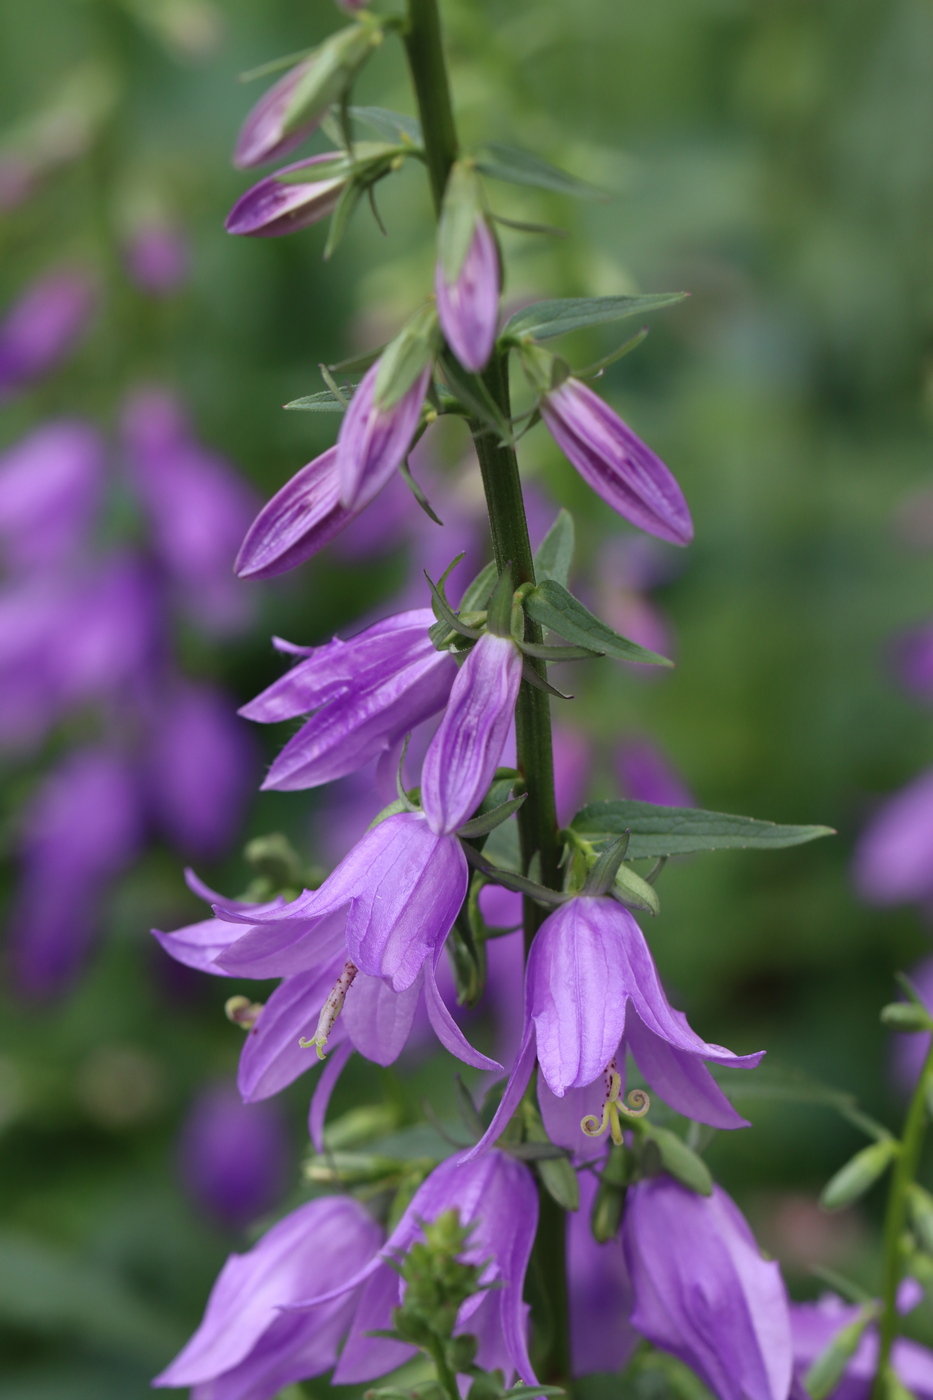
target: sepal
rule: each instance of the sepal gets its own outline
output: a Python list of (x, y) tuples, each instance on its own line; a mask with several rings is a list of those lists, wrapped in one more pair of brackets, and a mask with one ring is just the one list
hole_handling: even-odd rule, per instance
[(877, 1320), (878, 1308), (875, 1303), (863, 1305), (857, 1318), (838, 1332), (824, 1351), (819, 1355), (806, 1372), (803, 1384), (812, 1400), (825, 1400), (836, 1389), (861, 1342), (867, 1327)]
[(672, 667), (670, 660), (619, 635), (596, 617), (559, 582), (552, 577), (540, 583), (524, 597), (524, 607), (529, 618), (556, 633), (567, 641), (588, 649), (593, 655), (606, 655), (619, 660)]
[(461, 272), (472, 242), (477, 221), (484, 217), (480, 182), (473, 165), (459, 160), (452, 167), (445, 190), (438, 228), (438, 252), (444, 278), (449, 285), (455, 283)]
[(435, 356), (439, 342), (439, 333), (436, 310), (433, 305), (429, 304), (419, 309), (398, 334), (386, 347), (380, 358), (374, 389), (374, 404), (379, 410), (386, 411), (395, 406), (416, 383)]
[(820, 1203), (826, 1210), (838, 1210), (849, 1206), (867, 1192), (892, 1164), (900, 1150), (900, 1143), (892, 1137), (887, 1137), (870, 1145), (856, 1153), (829, 1181), (820, 1196)]

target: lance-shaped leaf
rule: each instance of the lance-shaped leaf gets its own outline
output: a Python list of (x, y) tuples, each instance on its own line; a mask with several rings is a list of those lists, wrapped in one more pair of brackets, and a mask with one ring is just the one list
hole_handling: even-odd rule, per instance
[[(345, 413), (347, 403), (342, 401), (332, 390), (328, 389), (310, 395), (301, 397), (287, 403), (283, 407), (288, 410), (331, 413)], [(357, 385), (342, 387), (341, 392), (345, 394), (348, 401)]]
[(567, 641), (616, 659), (656, 665), (671, 666), (672, 662), (660, 655), (644, 648), (616, 633), (596, 617), (554, 578), (547, 578), (525, 597), (524, 604), (526, 613), (532, 620), (557, 633)]
[(534, 555), (535, 576), (539, 585), (547, 581), (554, 581), (566, 589), (573, 560), (575, 541), (575, 529), (572, 515), (562, 507)]
[(747, 1100), (769, 1100), (831, 1109), (877, 1142), (892, 1137), (888, 1129), (861, 1111), (854, 1095), (825, 1084), (797, 1070), (770, 1066), (759, 1066), (753, 1077), (742, 1071), (717, 1067), (715, 1074), (720, 1086), (730, 1100), (744, 1104)]
[(534, 154), (515, 147), (498, 143), (491, 143), (482, 148), (475, 161), (476, 169), (489, 177), (505, 182), (536, 187), (578, 198), (604, 200), (608, 197), (605, 192), (575, 177)]
[(660, 309), (684, 300), (688, 293), (677, 293), (587, 298), (568, 298), (543, 301), (524, 308), (512, 316), (503, 329), (499, 340), (511, 341), (526, 337), (543, 340), (595, 325), (614, 322)]
[(348, 110), (350, 118), (367, 127), (383, 140), (395, 142), (400, 139), (409, 141), (416, 147), (421, 147), (423, 140), (420, 123), (413, 117), (377, 106), (350, 106)]
[(778, 849), (793, 846), (836, 833), (826, 826), (777, 824), (747, 817), (687, 808), (670, 807), (630, 800), (617, 799), (590, 803), (578, 812), (571, 823), (574, 831), (592, 840), (613, 839), (628, 830), (631, 837), (626, 859), (654, 858), (725, 849)]

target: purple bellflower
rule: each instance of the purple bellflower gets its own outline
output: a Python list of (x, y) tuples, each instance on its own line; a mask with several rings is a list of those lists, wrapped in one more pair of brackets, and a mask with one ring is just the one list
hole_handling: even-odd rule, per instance
[[(814, 1303), (790, 1303), (790, 1313), (795, 1371), (801, 1383), (809, 1368), (824, 1351), (843, 1328), (858, 1320), (861, 1306), (847, 1304), (835, 1294), (825, 1293)], [(869, 1400), (877, 1367), (878, 1337), (876, 1324), (869, 1324), (848, 1363), (840, 1381), (831, 1394), (831, 1400)], [(908, 1393), (926, 1400), (933, 1398), (933, 1352), (908, 1338), (895, 1338), (891, 1353), (891, 1362), (894, 1372)], [(898, 1311), (909, 1312), (920, 1300), (922, 1290), (914, 1279), (905, 1279), (898, 1293)]]
[(154, 297), (164, 297), (179, 289), (188, 279), (190, 268), (190, 251), (184, 236), (178, 228), (169, 223), (155, 221), (141, 225), (128, 239), (124, 252), (127, 270), (133, 281), (140, 290)]
[(62, 419), (43, 424), (0, 455), (0, 552), (6, 568), (18, 572), (69, 564), (84, 545), (100, 504), (104, 483), (105, 445), (93, 426), (76, 419)]
[(422, 1233), (423, 1223), (431, 1223), (448, 1210), (457, 1209), (462, 1227), (474, 1226), (462, 1258), (483, 1268), (482, 1282), (499, 1285), (473, 1296), (462, 1306), (455, 1331), (474, 1334), (478, 1341), (477, 1363), (485, 1369), (501, 1368), (508, 1384), (516, 1377), (533, 1384), (535, 1377), (527, 1351), (528, 1306), (523, 1302), (523, 1283), (537, 1226), (538, 1202), (534, 1180), (527, 1166), (496, 1150), (481, 1161), (463, 1167), (454, 1157), (437, 1166), (414, 1196), (391, 1236), (376, 1256), (344, 1282), (290, 1307), (321, 1307), (364, 1285), (362, 1295), (332, 1382), (348, 1385), (384, 1374), (412, 1356), (415, 1349), (391, 1340), (366, 1335), (374, 1330), (391, 1326), (391, 1311), (402, 1299), (405, 1286), (388, 1260), (406, 1252)]
[(340, 502), (347, 509), (359, 510), (363, 504), (368, 504), (406, 458), (420, 420), (422, 408), (431, 376), (431, 364), (426, 364), (409, 388), (388, 408), (378, 403), (377, 385), (381, 364), (379, 359), (364, 375), (341, 422), (337, 445), (336, 470), (340, 485)]
[(416, 726), (443, 708), (458, 670), (452, 656), (436, 651), (427, 632), (435, 620), (431, 609), (419, 609), (393, 616), (368, 628), (347, 642), (338, 639), (317, 648), (298, 648), (276, 640), (278, 648), (303, 658), (286, 674), (238, 712), (244, 717), (267, 724), (314, 713), (277, 756), (264, 782), (263, 789), (292, 790), (314, 787), (355, 771), (391, 747)]
[(720, 1046), (703, 1042), (667, 1001), (644, 935), (632, 915), (612, 898), (580, 895), (557, 908), (543, 923), (533, 943), (526, 968), (524, 1029), (520, 1051), (499, 1107), (489, 1129), (471, 1155), (479, 1153), (503, 1131), (531, 1077), (536, 1055), (546, 1084), (556, 1098), (572, 1095), (568, 1109), (575, 1121), (592, 1120), (584, 1131), (597, 1136), (612, 1124), (615, 1105), (624, 1109), (619, 1094), (625, 1050), (630, 1050), (647, 1083), (677, 1112), (720, 1128), (747, 1126), (712, 1078), (705, 1060), (740, 1068), (757, 1065), (764, 1052), (740, 1057)]
[(632, 1304), (632, 1290), (620, 1237), (615, 1236), (602, 1245), (594, 1239), (589, 1219), (599, 1183), (593, 1172), (581, 1172), (579, 1176), (580, 1208), (567, 1216), (567, 1269), (571, 1338), (572, 1372), (576, 1376), (599, 1372), (617, 1372), (624, 1367), (640, 1340), (627, 1321)]
[(581, 381), (570, 378), (541, 398), (540, 413), (555, 442), (591, 488), (624, 518), (646, 532), (679, 545), (687, 545), (693, 537), (692, 519), (682, 492), (671, 472), (602, 399)]
[(317, 55), (312, 55), (291, 69), (268, 90), (248, 114), (239, 133), (234, 152), (234, 165), (242, 170), (281, 158), (303, 142), (319, 123), (320, 113), (293, 130), (285, 131), (285, 118), (295, 92), (314, 63)]
[(861, 834), (854, 857), (853, 873), (857, 892), (868, 903), (879, 905), (926, 901), (933, 897), (933, 770), (927, 770), (882, 804)]
[(616, 769), (624, 795), (629, 799), (667, 806), (691, 808), (696, 805), (692, 794), (660, 749), (649, 740), (642, 738), (631, 738), (619, 746), (616, 753)]
[(468, 250), (455, 278), (448, 283), (441, 258), (436, 263), (435, 284), (438, 316), (445, 339), (456, 357), (465, 368), (475, 373), (480, 372), (488, 362), (496, 336), (500, 287), (499, 257), (495, 239), (484, 216), (478, 215)]
[[(271, 1400), (288, 1384), (324, 1373), (335, 1365), (340, 1344), (351, 1325), (362, 1287), (351, 1282), (378, 1250), (384, 1236), (361, 1204), (344, 1195), (333, 1195), (304, 1204), (273, 1226), (247, 1254), (229, 1256), (212, 1290), (202, 1323), (179, 1355), (153, 1382), (156, 1387), (191, 1388), (192, 1400)], [(324, 1279), (333, 1287), (350, 1284), (340, 1296), (298, 1312), (284, 1312), (285, 1307), (319, 1289)]]
[(326, 545), (362, 511), (370, 498), (362, 498), (352, 510), (340, 503), (340, 484), (336, 466), (337, 448), (333, 446), (304, 467), (281, 488), (261, 510), (249, 528), (237, 555), (234, 570), (239, 578), (263, 579), (276, 576), (305, 562)]
[(33, 283), (0, 324), (0, 399), (6, 398), (47, 373), (69, 353), (87, 329), (96, 301), (96, 289), (88, 274), (79, 270), (64, 270), (45, 276)]
[(195, 1205), (227, 1228), (240, 1228), (261, 1217), (278, 1203), (287, 1184), (289, 1159), (288, 1135), (277, 1105), (270, 1103), (245, 1105), (232, 1084), (223, 1083), (210, 1086), (196, 1098), (183, 1125), (178, 1146), (178, 1168), (183, 1187)]
[(720, 1400), (786, 1400), (790, 1389), (793, 1362), (789, 1305), (778, 1263), (764, 1260), (744, 1217), (729, 1196), (717, 1185), (710, 1196), (695, 1194), (665, 1174), (636, 1184), (627, 1194), (621, 1235), (635, 1299), (630, 1324), (656, 1346), (671, 1353), (693, 1369)]
[[(350, 172), (346, 159), (341, 153), (327, 152), (292, 164), (258, 182), (239, 198), (228, 215), (225, 226), (228, 234), (257, 237), (277, 237), (304, 229), (325, 219), (333, 212), (347, 184)], [(279, 177), (300, 170), (308, 170), (307, 181), (283, 180)]]

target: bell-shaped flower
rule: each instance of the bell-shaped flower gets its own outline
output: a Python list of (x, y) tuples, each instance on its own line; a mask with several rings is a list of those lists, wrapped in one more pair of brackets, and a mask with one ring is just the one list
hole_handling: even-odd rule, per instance
[(541, 416), (557, 445), (591, 488), (619, 514), (645, 532), (682, 546), (690, 542), (694, 533), (689, 508), (677, 482), (664, 463), (593, 390), (579, 380), (569, 378), (543, 395), (540, 404)]
[(47, 275), (33, 282), (0, 324), (0, 401), (47, 373), (72, 350), (87, 330), (97, 301), (96, 287), (90, 276), (82, 270), (70, 269)]
[[(830, 1346), (844, 1329), (856, 1325), (864, 1314), (861, 1304), (847, 1304), (837, 1295), (825, 1292), (817, 1301), (808, 1303), (790, 1303), (790, 1314), (795, 1374), (805, 1395), (804, 1380), (809, 1369)], [(870, 1321), (863, 1331), (856, 1347), (846, 1362), (841, 1379), (830, 1393), (831, 1400), (869, 1400), (877, 1370), (878, 1354), (878, 1331), (876, 1322)], [(909, 1338), (899, 1337), (894, 1340), (891, 1351), (891, 1366), (897, 1378), (908, 1393), (922, 1400), (930, 1400), (933, 1395), (933, 1351)], [(901, 1285), (897, 1298), (898, 1312), (909, 1312), (921, 1300), (922, 1291), (916, 1281), (908, 1278)]]
[(0, 457), (0, 551), (5, 567), (18, 572), (69, 563), (85, 544), (102, 498), (106, 453), (101, 435), (89, 424), (77, 419), (59, 419), (43, 424), (8, 448)]
[(315, 1289), (293, 1308), (328, 1306), (362, 1286), (362, 1295), (333, 1379), (334, 1384), (351, 1384), (381, 1376), (414, 1354), (414, 1348), (366, 1334), (390, 1327), (392, 1310), (402, 1300), (405, 1285), (389, 1261), (406, 1252), (422, 1235), (424, 1226), (451, 1209), (458, 1210), (461, 1227), (473, 1227), (462, 1259), (484, 1267), (480, 1281), (493, 1286), (470, 1297), (460, 1310), (455, 1331), (474, 1335), (478, 1339), (477, 1364), (485, 1369), (502, 1369), (508, 1385), (516, 1377), (533, 1384), (535, 1377), (527, 1351), (528, 1307), (523, 1300), (523, 1284), (537, 1227), (538, 1201), (534, 1180), (527, 1166), (496, 1150), (480, 1161), (463, 1167), (455, 1157), (439, 1164), (416, 1192), (394, 1231), (376, 1256), (343, 1283)]
[(314, 787), (351, 773), (382, 753), (445, 705), (458, 669), (451, 655), (436, 650), (428, 634), (435, 617), (430, 609), (417, 609), (391, 617), (370, 627), (346, 642), (337, 639), (317, 648), (297, 648), (278, 641), (279, 648), (304, 658), (239, 712), (247, 718), (266, 724), (313, 714), (277, 756), (263, 784), (264, 789), (293, 790)]
[(449, 278), (443, 256), (437, 260), (435, 275), (435, 288), (438, 316), (445, 339), (458, 360), (467, 369), (477, 374), (484, 368), (491, 354), (497, 330), (500, 287), (499, 257), (495, 238), (485, 218), (481, 215), (476, 219), (465, 257)]
[(633, 1290), (632, 1326), (658, 1348), (668, 1351), (692, 1368), (720, 1400), (786, 1400), (791, 1386), (793, 1356), (788, 1298), (777, 1262), (764, 1260), (746, 1221), (728, 1194), (716, 1185), (709, 1197), (696, 1194), (665, 1174), (636, 1183), (627, 1193), (621, 1236)]
[(721, 1046), (704, 1042), (668, 1003), (643, 933), (630, 912), (612, 898), (583, 894), (567, 901), (546, 918), (533, 941), (526, 968), (524, 1029), (520, 1051), (496, 1115), (473, 1155), (481, 1151), (501, 1133), (523, 1095), (537, 1058), (546, 1087), (559, 1099), (571, 1093), (571, 1111), (577, 1120), (594, 1119), (594, 1131), (605, 1131), (612, 1120), (611, 1105), (621, 1105), (618, 1091), (626, 1048), (631, 1052), (648, 1085), (679, 1113), (723, 1129), (746, 1126), (715, 1081), (704, 1063), (709, 1061), (733, 1067), (754, 1067), (764, 1052), (740, 1057)]
[(933, 897), (933, 770), (927, 770), (885, 801), (876, 812), (860, 836), (853, 863), (854, 880), (859, 895), (869, 903), (880, 905), (926, 901)]
[(364, 375), (341, 422), (336, 451), (336, 470), (340, 485), (340, 502), (345, 508), (357, 511), (374, 497), (406, 458), (419, 423), (425, 396), (431, 379), (431, 363), (428, 359), (401, 394), (382, 393), (380, 388), (385, 354)]
[(590, 1217), (599, 1182), (594, 1173), (583, 1170), (578, 1176), (580, 1195), (579, 1209), (567, 1215), (567, 1275), (572, 1371), (575, 1376), (618, 1372), (624, 1367), (640, 1340), (627, 1321), (632, 1303), (632, 1291), (620, 1238), (616, 1235), (604, 1243), (597, 1243), (593, 1235)]
[(269, 1103), (245, 1105), (232, 1083), (211, 1084), (194, 1099), (183, 1124), (178, 1145), (178, 1171), (183, 1190), (198, 1209), (228, 1228), (242, 1228), (270, 1211), (280, 1199), (289, 1181), (289, 1137), (278, 1105)]
[[(277, 237), (304, 229), (325, 219), (334, 211), (350, 177), (351, 168), (343, 153), (329, 151), (292, 164), (258, 182), (244, 193), (233, 206), (225, 223), (226, 232), (235, 235), (261, 237)], [(306, 176), (297, 176), (298, 171), (307, 172)]]
[[(211, 1292), (202, 1323), (182, 1351), (153, 1382), (156, 1387), (191, 1388), (194, 1400), (272, 1400), (287, 1385), (321, 1374), (333, 1367), (362, 1293), (362, 1285), (352, 1282), (380, 1248), (384, 1235), (361, 1204), (346, 1196), (334, 1195), (304, 1204), (273, 1226), (248, 1253), (229, 1256)], [(283, 1310), (313, 1292), (321, 1292), (324, 1281), (340, 1295), (299, 1312)]]

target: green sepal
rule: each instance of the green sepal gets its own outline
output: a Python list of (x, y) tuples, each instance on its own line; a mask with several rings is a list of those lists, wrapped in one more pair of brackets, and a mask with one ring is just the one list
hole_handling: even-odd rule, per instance
[(814, 1361), (804, 1376), (804, 1387), (812, 1400), (826, 1400), (841, 1380), (848, 1364), (858, 1348), (867, 1327), (877, 1319), (878, 1311), (877, 1304), (865, 1305), (856, 1319), (839, 1331), (826, 1348)]
[(472, 930), (466, 917), (459, 914), (447, 939), (446, 947), (454, 976), (457, 1004), (469, 1008), (475, 1006), (482, 996), (486, 980), (486, 961), (484, 945), (476, 943)]
[(575, 545), (575, 530), (573, 518), (568, 510), (561, 508), (534, 556), (534, 571), (539, 589), (544, 582), (553, 581), (566, 589), (572, 565)]
[(608, 198), (606, 193), (553, 165), (537, 155), (512, 146), (498, 143), (489, 143), (480, 150), (475, 159), (476, 168), (485, 175), (504, 182), (539, 188), (573, 197), (602, 201)]
[(510, 568), (507, 564), (501, 572), (488, 602), (486, 610), (486, 622), (487, 630), (497, 636), (504, 638), (511, 638), (512, 602), (514, 590)]
[(393, 815), (412, 810), (410, 801), (404, 798), (397, 798), (381, 810), (371, 822), (367, 830), (372, 830)]
[(238, 74), (236, 79), (238, 83), (246, 84), (296, 66), (314, 52), (314, 48), (310, 47), (280, 57)]
[(782, 825), (751, 818), (696, 809), (669, 807), (623, 799), (587, 803), (574, 817), (571, 826), (575, 832), (592, 840), (612, 839), (629, 830), (630, 842), (627, 859), (653, 858), (727, 849), (779, 849), (793, 846), (836, 833), (830, 827), (818, 826)]
[(341, 243), (356, 210), (366, 190), (366, 185), (360, 180), (352, 179), (345, 186), (340, 195), (330, 220), (327, 237), (322, 255), (324, 262), (328, 261)]
[(907, 1189), (908, 1210), (912, 1228), (924, 1252), (933, 1258), (933, 1196), (917, 1183), (911, 1183)]
[(382, 41), (382, 29), (372, 19), (336, 31), (306, 59), (307, 70), (295, 87), (282, 119), (282, 135), (288, 135), (319, 115), (340, 98), (371, 52)]
[(422, 128), (416, 118), (377, 106), (350, 106), (347, 111), (350, 118), (366, 126), (386, 142), (410, 144), (416, 149), (420, 149), (423, 144)]
[(532, 620), (555, 632), (569, 642), (588, 649), (595, 654), (606, 655), (615, 659), (669, 667), (673, 664), (670, 660), (619, 635), (596, 617), (559, 582), (554, 578), (547, 578), (526, 595), (524, 602), (525, 611)]
[(457, 830), (457, 835), (466, 839), (487, 835), (514, 814), (526, 800), (527, 794), (523, 793), (519, 796), (506, 801), (489, 810), (470, 819)]
[(364, 1185), (391, 1180), (399, 1175), (403, 1165), (396, 1159), (371, 1153), (348, 1151), (329, 1151), (322, 1155), (312, 1154), (305, 1161), (302, 1168), (305, 1179), (316, 1184)]
[(659, 1152), (662, 1168), (689, 1189), (700, 1195), (709, 1196), (713, 1190), (713, 1178), (705, 1162), (674, 1132), (654, 1125), (645, 1124), (642, 1130), (648, 1139), (655, 1144)]
[[(578, 1211), (580, 1202), (578, 1177), (565, 1151), (558, 1148), (554, 1157), (535, 1157), (535, 1169), (543, 1185), (557, 1205), (569, 1212)], [(529, 1100), (525, 1100), (522, 1107), (525, 1128), (526, 1146), (556, 1146), (550, 1142), (539, 1111)]]
[(520, 646), (522, 651), (528, 656), (552, 662), (568, 661), (600, 658), (604, 654), (590, 648), (571, 645), (564, 646), (548, 645), (526, 642), (521, 642)]
[(618, 871), (612, 886), (612, 894), (620, 902), (629, 907), (646, 912), (656, 917), (660, 912), (659, 896), (653, 885), (639, 875), (627, 864), (623, 864)]
[(826, 1210), (838, 1210), (847, 1207), (867, 1192), (892, 1164), (900, 1149), (900, 1143), (891, 1136), (872, 1144), (856, 1153), (829, 1181), (820, 1196), (820, 1203)]
[(424, 370), (434, 359), (439, 341), (439, 333), (436, 309), (433, 304), (428, 304), (419, 309), (386, 348), (380, 358), (374, 389), (374, 404), (378, 409), (387, 410), (397, 404), (412, 387)]
[(594, 1199), (590, 1219), (591, 1231), (596, 1242), (603, 1245), (616, 1236), (620, 1228), (627, 1188), (634, 1176), (635, 1162), (634, 1157), (625, 1146), (612, 1144)]
[(398, 1106), (386, 1103), (361, 1105), (350, 1110), (328, 1123), (323, 1133), (325, 1146), (329, 1151), (353, 1149), (391, 1133), (401, 1125), (401, 1115)]
[(422, 511), (438, 526), (443, 526), (443, 522), (432, 508), (430, 503), (422, 488), (414, 478), (411, 472), (407, 458), (398, 467), (399, 472)]
[(892, 1029), (904, 1032), (933, 1032), (933, 1020), (925, 1007), (913, 1002), (898, 1002), (889, 1004), (882, 1008), (880, 1015), (881, 1023)]
[[(287, 410), (305, 411), (309, 412), (342, 413), (346, 411), (347, 403), (343, 401), (332, 390), (328, 389), (287, 402), (283, 407)], [(349, 399), (358, 387), (358, 383), (350, 386), (342, 386), (342, 392), (346, 394)]]
[(646, 339), (650, 329), (645, 326), (626, 340), (615, 350), (597, 360), (583, 367), (573, 369), (573, 376), (578, 379), (596, 378), (601, 376), (604, 370), (633, 351)]
[(448, 286), (455, 283), (461, 272), (472, 242), (478, 221), (484, 217), (480, 183), (475, 170), (470, 164), (458, 160), (452, 167), (445, 190), (438, 227), (438, 252), (444, 278)]
[(547, 906), (555, 906), (565, 903), (574, 896), (546, 888), (527, 878), (490, 862), (473, 846), (468, 842), (463, 842), (463, 849), (470, 864), (487, 876), (490, 882), (527, 896)]
[(678, 293), (586, 298), (566, 298), (543, 301), (524, 308), (510, 318), (500, 335), (500, 343), (514, 343), (526, 337), (536, 340), (545, 340), (577, 330), (617, 321), (658, 310), (679, 303), (687, 297), (688, 293)]
[(467, 414), (477, 420), (497, 435), (498, 440), (510, 444), (513, 439), (512, 428), (486, 387), (481, 377), (465, 370), (446, 348), (440, 353), (439, 362), (445, 380), (450, 390)]

